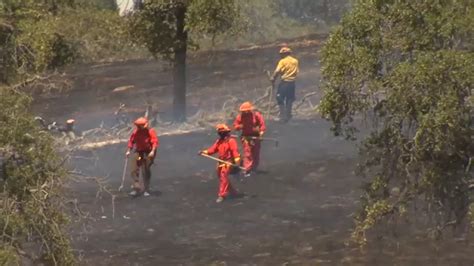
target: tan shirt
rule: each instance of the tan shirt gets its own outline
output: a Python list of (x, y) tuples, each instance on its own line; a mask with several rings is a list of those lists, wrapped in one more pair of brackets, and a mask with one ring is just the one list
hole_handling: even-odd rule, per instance
[(283, 81), (295, 81), (298, 73), (299, 73), (299, 64), (298, 60), (291, 56), (287, 56), (279, 61), (277, 66), (275, 72), (280, 74)]

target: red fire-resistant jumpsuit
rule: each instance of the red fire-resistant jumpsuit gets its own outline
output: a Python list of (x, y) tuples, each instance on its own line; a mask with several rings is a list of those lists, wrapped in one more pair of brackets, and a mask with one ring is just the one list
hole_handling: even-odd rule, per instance
[(265, 122), (262, 114), (256, 111), (250, 112), (243, 112), (237, 116), (234, 122), (234, 129), (242, 131), (241, 137), (243, 148), (244, 153), (243, 160), (243, 166), (246, 170), (247, 173), (253, 170), (256, 170), (259, 164), (261, 141), (258, 139), (253, 139), (250, 137), (257, 137), (264, 133), (266, 129)]
[[(209, 155), (213, 154), (218, 153), (219, 159), (233, 163), (237, 163), (240, 159), (240, 155), (238, 149), (237, 141), (233, 138), (229, 136), (223, 139), (219, 139), (210, 147), (206, 150)], [(222, 163), (219, 163), (217, 167), (217, 173), (220, 182), (218, 196), (221, 197), (225, 197), (231, 194), (236, 194), (238, 191), (234, 190), (229, 180), (230, 166)]]
[[(131, 151), (131, 149), (135, 148), (135, 162), (132, 166), (131, 174), (133, 181), (133, 187), (135, 190), (148, 191), (150, 182), (151, 174), (150, 168), (153, 163), (154, 158), (149, 158), (149, 154), (152, 150), (156, 150), (159, 144), (159, 141), (156, 132), (153, 128), (146, 128), (140, 129), (136, 128), (131, 135), (128, 143), (128, 147)], [(143, 176), (143, 185), (140, 184), (139, 173), (140, 162), (144, 162), (145, 164)], [(138, 160), (143, 157), (146, 160)]]

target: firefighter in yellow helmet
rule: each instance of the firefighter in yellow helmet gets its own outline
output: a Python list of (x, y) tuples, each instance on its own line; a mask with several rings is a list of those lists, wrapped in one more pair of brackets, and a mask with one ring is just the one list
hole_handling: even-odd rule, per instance
[(280, 121), (286, 123), (291, 119), (292, 115), (292, 105), (295, 99), (295, 82), (297, 78), (299, 71), (299, 63), (297, 59), (291, 56), (292, 50), (286, 45), (281, 48), (279, 53), (281, 58), (271, 78), (273, 84), (278, 77), (282, 78), (278, 86), (276, 98), (279, 106), (280, 112)]

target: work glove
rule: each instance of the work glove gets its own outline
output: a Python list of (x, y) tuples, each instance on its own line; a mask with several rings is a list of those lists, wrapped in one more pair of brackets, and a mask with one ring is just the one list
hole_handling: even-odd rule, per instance
[(236, 158), (234, 158), (234, 164), (236, 165), (240, 165), (240, 163), (241, 159), (238, 157)]
[(262, 138), (264, 134), (264, 131), (260, 131), (259, 133), (259, 137)]
[(275, 83), (275, 79), (273, 76), (272, 78), (271, 76), (270, 81), (272, 85), (273, 87)]
[(200, 150), (198, 154), (201, 155), (203, 154), (208, 155), (208, 151), (206, 150), (202, 150), (201, 152)]
[(155, 156), (155, 151), (153, 150), (148, 154), (148, 158), (151, 159)]
[(126, 158), (130, 158), (129, 157), (131, 153), (130, 149), (129, 151), (128, 149), (125, 154)]

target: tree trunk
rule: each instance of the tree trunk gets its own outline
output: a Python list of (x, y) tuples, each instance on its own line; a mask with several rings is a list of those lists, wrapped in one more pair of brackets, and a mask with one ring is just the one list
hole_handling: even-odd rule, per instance
[(185, 16), (187, 10), (185, 4), (179, 5), (176, 10), (176, 36), (177, 42), (175, 47), (174, 56), (174, 73), (173, 77), (174, 81), (173, 102), (173, 116), (174, 120), (178, 122), (182, 122), (186, 120), (186, 64), (187, 44), (188, 38), (187, 33), (185, 29)]

